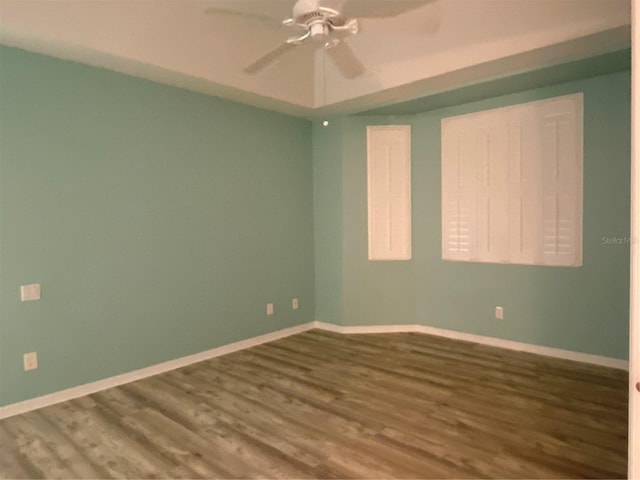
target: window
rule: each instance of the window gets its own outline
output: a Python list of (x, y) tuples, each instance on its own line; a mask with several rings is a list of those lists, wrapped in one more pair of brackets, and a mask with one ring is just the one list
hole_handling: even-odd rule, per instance
[(582, 93), (444, 119), (442, 119), (442, 259), (458, 261), (569, 266), (580, 266), (582, 262)]
[(367, 169), (368, 191), (368, 260), (407, 260), (411, 258), (411, 128), (408, 124), (398, 126), (367, 126)]

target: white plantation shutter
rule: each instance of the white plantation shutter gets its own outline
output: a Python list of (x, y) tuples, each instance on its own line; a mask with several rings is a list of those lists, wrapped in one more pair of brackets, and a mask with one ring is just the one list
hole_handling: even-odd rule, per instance
[(542, 142), (543, 174), (542, 187), (544, 200), (543, 205), (543, 263), (553, 265), (569, 265), (580, 263), (579, 253), (581, 244), (578, 220), (581, 216), (581, 199), (578, 203), (578, 185), (582, 183), (582, 164), (581, 145), (577, 141), (577, 111), (570, 99), (566, 98), (540, 105), (539, 119), (543, 129), (543, 138)]
[(442, 125), (442, 257), (447, 260), (574, 266), (581, 266), (582, 220), (582, 94), (563, 97), (444, 119)]
[(536, 160), (540, 157), (540, 143), (535, 135), (529, 134), (535, 131), (535, 113), (531, 110), (514, 111), (509, 117), (508, 134), (508, 230), (509, 248), (507, 257), (511, 263), (532, 264), (543, 262), (538, 252), (541, 239), (538, 226), (541, 221), (542, 210), (541, 206), (540, 177), (540, 162)]
[(499, 262), (508, 260), (505, 255), (508, 245), (508, 239), (504, 232), (507, 226), (507, 211), (505, 207), (508, 200), (506, 186), (507, 180), (507, 166), (506, 162), (507, 150), (507, 135), (505, 126), (498, 124), (490, 124), (476, 130), (476, 185), (477, 201), (476, 205), (477, 219), (477, 258), (491, 262)]
[(411, 133), (410, 126), (403, 125), (399, 126), (367, 126), (367, 166), (368, 188), (368, 239), (370, 260), (406, 260), (411, 258)]
[(443, 256), (452, 260), (468, 260), (476, 257), (477, 222), (476, 211), (476, 164), (474, 159), (475, 151), (475, 136), (473, 131), (463, 131), (458, 136), (451, 135), (443, 136), (443, 160), (442, 165), (443, 185), (445, 184), (449, 187), (443, 196), (442, 232), (443, 236)]

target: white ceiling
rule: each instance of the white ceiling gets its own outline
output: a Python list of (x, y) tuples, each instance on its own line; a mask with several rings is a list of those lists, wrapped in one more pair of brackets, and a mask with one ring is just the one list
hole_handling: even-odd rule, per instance
[[(391, 18), (362, 20), (360, 33), (346, 40), (368, 69), (367, 74), (355, 79), (343, 78), (321, 48), (307, 47), (295, 49), (259, 73), (250, 76), (242, 69), (284, 41), (292, 33), (279, 22), (290, 15), (294, 0), (0, 0), (0, 43), (6, 45), (101, 67), (254, 105), (305, 117), (362, 111), (391, 103), (438, 93), (484, 81), (604, 54), (629, 47), (630, 41), (630, 0), (433, 0), (417, 10)], [(206, 11), (214, 7), (273, 18), (272, 23), (238, 15), (216, 15)]]

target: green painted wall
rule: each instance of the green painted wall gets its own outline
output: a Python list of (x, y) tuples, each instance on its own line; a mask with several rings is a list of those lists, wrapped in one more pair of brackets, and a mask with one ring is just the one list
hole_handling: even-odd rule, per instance
[[(411, 115), (333, 118), (328, 127), (102, 70), (0, 47), (0, 406), (316, 319), (341, 325), (420, 324), (626, 359), (628, 332), (629, 244), (604, 244), (603, 238), (629, 236), (630, 79), (628, 71)], [(440, 258), (440, 119), (444, 117), (580, 91), (585, 93), (584, 266), (576, 269), (443, 262)], [(366, 124), (412, 124), (413, 260), (406, 262), (368, 262), (367, 256), (366, 211)], [(20, 284), (41, 282), (44, 296), (40, 302), (19, 302)], [(31, 350), (39, 353), (40, 369), (30, 372), (22, 371), (22, 354)], [(493, 306), (505, 306), (505, 321), (493, 320)], [(288, 306), (292, 296), (299, 296), (302, 308), (294, 313)], [(265, 303), (275, 302), (276, 315), (265, 317)]]
[(330, 323), (341, 323), (343, 303), (342, 262), (342, 241), (343, 237), (342, 218), (342, 185), (341, 181), (342, 159), (342, 128), (340, 119), (332, 119), (329, 127), (324, 127), (317, 121), (313, 126), (313, 158), (315, 257), (315, 299), (316, 305), (315, 320)]
[[(0, 57), (0, 406), (136, 369), (314, 319), (312, 132), (310, 122), (213, 98), (95, 68), (78, 65), (2, 47)], [(20, 284), (42, 283), (42, 301), (20, 303)], [(38, 351), (40, 364), (39, 370), (23, 372), (22, 353)], [(290, 311), (290, 298), (300, 297), (300, 311)], [(265, 305), (274, 301), (276, 314), (266, 318)]]
[[(415, 324), (415, 272), (408, 262), (383, 261), (373, 262), (368, 260), (367, 200), (366, 153), (366, 125), (383, 124), (408, 124), (404, 119), (389, 117), (353, 117), (344, 123), (343, 180), (343, 221), (344, 237), (343, 241), (344, 285), (344, 314), (345, 324), (356, 325)], [(420, 133), (411, 131), (413, 139)], [(421, 188), (414, 182), (412, 188)], [(412, 151), (412, 162), (416, 155)]]
[[(629, 237), (630, 204), (630, 73), (622, 72), (440, 109), (413, 116), (346, 117), (328, 127), (340, 130), (330, 135), (341, 137), (342, 150), (333, 160), (342, 163), (342, 169), (333, 168), (328, 181), (342, 185), (342, 215), (335, 215), (334, 230), (342, 229), (342, 251), (332, 255), (331, 266), (342, 269), (342, 314), (336, 314), (334, 323), (346, 325), (417, 324), (619, 358), (628, 357), (629, 243), (605, 244), (602, 237)], [(580, 268), (566, 268), (445, 262), (441, 260), (440, 215), (440, 120), (445, 117), (576, 92), (584, 92), (584, 265)], [(367, 261), (366, 124), (412, 124), (412, 260), (404, 262), (371, 262)], [(314, 135), (316, 162), (336, 146), (325, 143), (329, 135), (320, 136), (316, 128)], [(492, 318), (496, 304), (505, 307), (505, 321)], [(329, 281), (318, 271), (317, 286)], [(326, 211), (322, 205), (315, 205), (316, 213)]]

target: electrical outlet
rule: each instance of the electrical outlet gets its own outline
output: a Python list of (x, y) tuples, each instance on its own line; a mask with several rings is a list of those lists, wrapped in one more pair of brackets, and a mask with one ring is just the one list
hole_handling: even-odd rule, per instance
[(297, 310), (299, 307), (299, 299), (297, 298), (292, 298), (292, 310)]
[(274, 307), (273, 303), (268, 303), (266, 309), (266, 313), (269, 317), (270, 316), (274, 314)]
[(22, 285), (20, 288), (21, 301), (28, 301), (39, 300), (41, 297), (41, 289), (40, 284), (30, 284), (28, 285)]
[(496, 306), (495, 309), (495, 318), (500, 320), (504, 319), (504, 311), (503, 307), (499, 306)]
[(26, 371), (33, 370), (38, 368), (38, 361), (37, 352), (32, 352), (28, 353), (23, 354), (23, 360), (24, 370)]

